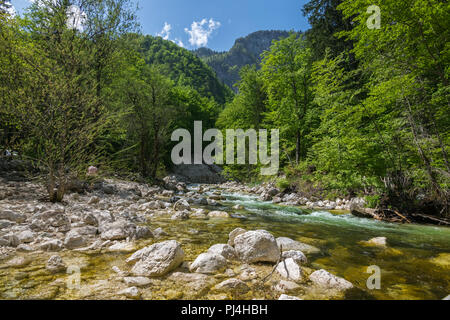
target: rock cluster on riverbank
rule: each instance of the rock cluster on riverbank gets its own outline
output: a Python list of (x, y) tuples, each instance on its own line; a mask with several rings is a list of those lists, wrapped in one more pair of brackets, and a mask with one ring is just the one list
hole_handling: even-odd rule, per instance
[[(349, 282), (308, 262), (323, 253), (319, 244), (293, 240), (278, 233), (276, 238), (269, 230), (234, 228), (224, 230), (226, 238), (223, 243), (211, 243), (203, 236), (205, 243), (193, 242), (190, 235), (197, 234), (198, 230), (185, 228), (186, 221), (208, 224), (211, 232), (221, 232), (213, 229), (218, 222), (236, 220), (242, 207), (232, 209), (221, 204), (225, 198), (222, 193), (251, 192), (251, 188), (235, 184), (203, 185), (188, 189), (185, 183), (167, 177), (165, 187), (108, 179), (96, 183), (95, 187), (68, 194), (61, 205), (45, 202), (45, 189), (38, 183), (0, 181), (0, 192), (3, 196), (0, 201), (0, 297), (6, 299), (32, 298), (43, 299), (211, 299), (265, 299), (342, 298), (350, 290), (358, 290)], [(78, 269), (82, 276), (79, 290), (68, 288), (67, 281)], [(387, 248), (387, 238), (379, 237), (360, 244)], [(159, 221), (166, 221), (167, 230), (157, 226)], [(200, 251), (194, 250), (196, 246), (204, 248)]]
[[(66, 257), (72, 254), (98, 255), (104, 252), (132, 253), (117, 267), (111, 269), (119, 278), (119, 282), (105, 283), (101, 285), (115, 292), (110, 297), (123, 297), (131, 299), (146, 298), (145, 289), (159, 278), (163, 281), (176, 280), (201, 289), (199, 298), (208, 292), (213, 299), (236, 295), (250, 299), (255, 287), (268, 287), (272, 298), (277, 298), (284, 292), (299, 292), (308, 284), (314, 286), (314, 281), (307, 278), (314, 270), (308, 268), (306, 255), (317, 253), (320, 249), (286, 238), (276, 238), (267, 230), (230, 230), (228, 244), (215, 244), (191, 261), (187, 261), (183, 248), (176, 238), (158, 242), (159, 237), (172, 238), (161, 228), (151, 229), (152, 220), (163, 217), (170, 219), (176, 224), (182, 224), (184, 219), (230, 219), (233, 213), (217, 210), (205, 210), (202, 205), (211, 208), (218, 205), (223, 198), (219, 186), (201, 186), (198, 190), (188, 191), (184, 183), (167, 178), (168, 189), (149, 185), (115, 180), (102, 180), (92, 191), (68, 194), (62, 204), (54, 204), (43, 201), (45, 190), (41, 185), (30, 182), (13, 182), (1, 181), (0, 220), (0, 270), (25, 270), (21, 277), (28, 279), (27, 266), (33, 265), (32, 276), (36, 274), (53, 276), (64, 275), (70, 263)], [(47, 256), (42, 270), (31, 262), (34, 258)], [(262, 280), (274, 269), (274, 283), (267, 284)], [(64, 289), (58, 284), (59, 290), (51, 292), (59, 292)]]
[(300, 195), (301, 194), (295, 193), (283, 192), (271, 183), (262, 184), (254, 187), (240, 184), (235, 182), (227, 182), (220, 185), (221, 188), (225, 189), (229, 192), (236, 193), (245, 193), (258, 196), (259, 200), (276, 204), (288, 206), (299, 206), (307, 209), (351, 211), (353, 209), (364, 209), (366, 202), (363, 198), (358, 198), (344, 199), (338, 198), (333, 201), (329, 200), (322, 200), (312, 197), (309, 199)]

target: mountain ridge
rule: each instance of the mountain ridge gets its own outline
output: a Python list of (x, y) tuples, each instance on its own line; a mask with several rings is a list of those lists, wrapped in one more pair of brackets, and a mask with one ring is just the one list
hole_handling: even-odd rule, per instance
[(229, 51), (219, 52), (213, 50), (209, 48), (204, 47), (191, 51), (215, 71), (218, 78), (225, 84), (236, 92), (238, 90), (234, 86), (240, 79), (239, 72), (243, 66), (251, 65), (258, 65), (261, 60), (261, 54), (265, 51), (269, 50), (274, 40), (278, 40), (289, 36), (290, 32), (281, 30), (262, 30), (251, 33), (246, 36), (237, 38), (233, 46)]

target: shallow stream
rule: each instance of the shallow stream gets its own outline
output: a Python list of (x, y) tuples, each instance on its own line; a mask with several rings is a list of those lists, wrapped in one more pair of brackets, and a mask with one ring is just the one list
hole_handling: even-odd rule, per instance
[[(324, 269), (353, 283), (358, 288), (347, 293), (343, 298), (350, 299), (441, 299), (450, 294), (450, 228), (420, 225), (403, 225), (387, 223), (355, 217), (347, 213), (315, 212), (304, 211), (295, 207), (286, 207), (258, 201), (256, 197), (239, 194), (221, 194), (227, 198), (220, 207), (206, 208), (233, 212), (233, 218), (201, 220), (173, 221), (168, 218), (157, 218), (150, 221), (150, 229), (163, 228), (169, 236), (159, 239), (137, 243), (136, 250), (157, 241), (174, 239), (180, 242), (186, 254), (185, 261), (193, 261), (197, 255), (205, 251), (212, 245), (227, 242), (229, 232), (238, 227), (250, 230), (265, 229), (277, 237), (288, 237), (320, 248), (320, 253), (308, 256), (310, 269)], [(10, 268), (0, 265), (0, 298), (5, 299), (116, 299), (118, 287), (107, 283), (118, 282), (116, 274), (111, 270), (112, 266), (117, 266), (123, 270), (128, 269), (124, 261), (131, 253), (104, 253), (90, 254), (61, 251), (60, 255), (67, 264), (80, 266), (80, 282), (82, 290), (67, 289), (67, 282), (69, 275), (49, 275), (45, 268), (45, 263), (51, 254), (27, 254), (28, 263), (18, 268)], [(164, 279), (155, 279), (150, 289), (144, 290), (143, 298), (149, 299), (198, 298), (211, 299), (224, 297), (207, 294), (194, 296), (186, 293), (182, 286)], [(378, 266), (381, 270), (381, 289), (368, 290), (366, 283), (371, 274), (367, 272), (368, 266)], [(387, 237), (387, 247), (369, 246), (363, 242), (375, 237)], [(242, 205), (245, 209), (237, 211), (230, 209), (237, 204)], [(272, 266), (262, 266), (264, 272), (270, 272)], [(318, 298), (318, 296), (304, 294), (302, 298)], [(265, 298), (260, 294), (254, 293), (253, 298)], [(242, 298), (252, 298), (251, 294)]]

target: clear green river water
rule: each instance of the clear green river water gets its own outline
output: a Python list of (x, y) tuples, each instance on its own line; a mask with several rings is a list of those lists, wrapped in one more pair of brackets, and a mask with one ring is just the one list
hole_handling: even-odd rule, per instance
[[(362, 290), (354, 296), (348, 295), (348, 299), (441, 299), (450, 294), (450, 228), (436, 226), (395, 224), (355, 217), (350, 214), (334, 214), (326, 211), (306, 212), (298, 208), (286, 207), (260, 202), (254, 197), (234, 194), (227, 196), (229, 206), (239, 204), (245, 206), (240, 223), (241, 227), (249, 229), (259, 228), (268, 230), (276, 236), (286, 236), (321, 248), (321, 253), (308, 257), (312, 268), (323, 268), (350, 281)], [(367, 273), (367, 267), (377, 265), (381, 270), (381, 290), (369, 290), (366, 283), (371, 274)], [(387, 237), (387, 248), (365, 245), (361, 243), (375, 237)]]
[[(138, 244), (136, 249), (158, 241), (174, 239), (180, 242), (186, 254), (185, 261), (193, 261), (197, 255), (207, 250), (211, 245), (228, 242), (228, 233), (238, 227), (250, 230), (265, 229), (277, 237), (288, 237), (320, 248), (320, 253), (308, 255), (308, 267), (312, 269), (324, 269), (353, 283), (357, 290), (348, 291), (343, 299), (442, 299), (450, 294), (450, 228), (424, 225), (404, 225), (387, 223), (355, 217), (347, 213), (314, 212), (304, 211), (295, 207), (286, 207), (258, 201), (256, 197), (239, 194), (222, 194), (227, 197), (222, 206), (207, 209), (233, 211), (233, 218), (201, 220), (193, 219), (175, 222), (166, 217), (152, 219), (148, 225), (153, 229), (161, 226), (169, 235), (159, 240), (152, 239)], [(94, 288), (91, 294), (83, 294), (64, 289), (62, 285), (55, 289), (55, 280), (65, 280), (67, 275), (49, 275), (45, 271), (45, 263), (49, 255), (36, 255), (30, 264), (21, 269), (8, 269), (0, 266), (0, 298), (17, 299), (39, 298), (58, 299), (89, 299), (116, 298), (114, 289), (96, 292), (94, 287), (114, 278), (113, 266), (127, 268), (124, 260), (132, 253), (102, 253), (93, 255), (69, 252), (61, 254), (65, 261), (75, 261), (82, 266), (82, 285)], [(142, 297), (148, 299), (193, 298), (179, 284), (158, 279)], [(378, 291), (368, 289), (366, 283), (371, 274), (367, 273), (367, 267), (377, 265), (381, 270), (381, 287)], [(387, 237), (387, 247), (367, 246), (363, 242), (375, 237)], [(238, 204), (244, 206), (244, 210), (235, 211), (230, 208)], [(216, 298), (206, 294), (194, 298), (207, 299)], [(264, 272), (270, 271), (272, 266), (268, 265)], [(252, 299), (251, 295), (242, 298)], [(252, 297), (262, 298), (256, 294)]]

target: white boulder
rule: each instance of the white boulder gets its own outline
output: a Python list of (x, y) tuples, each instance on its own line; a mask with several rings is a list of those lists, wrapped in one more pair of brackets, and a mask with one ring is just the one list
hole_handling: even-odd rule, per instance
[(276, 269), (277, 272), (284, 278), (290, 280), (297, 281), (301, 280), (303, 275), (301, 267), (291, 258), (288, 258), (279, 263)]
[(276, 239), (278, 246), (278, 247), (282, 248), (282, 251), (292, 251), (290, 250), (300, 251), (307, 254), (311, 254), (320, 252), (321, 251), (317, 248), (313, 246), (285, 237), (280, 237)]
[(326, 289), (345, 290), (353, 288), (353, 284), (346, 280), (342, 278), (336, 276), (332, 274), (325, 270), (321, 269), (314, 272), (310, 275), (309, 279), (315, 284)]
[(193, 272), (205, 274), (212, 274), (220, 272), (226, 269), (227, 262), (225, 258), (221, 255), (215, 253), (207, 252), (199, 255), (196, 259), (190, 266), (190, 271)]
[(162, 276), (175, 269), (184, 261), (184, 252), (178, 242), (173, 240), (157, 243), (136, 252), (127, 260), (128, 263), (137, 261), (131, 271), (134, 275), (152, 277)]
[(277, 262), (279, 259), (281, 254), (276, 241), (272, 234), (264, 230), (259, 230), (255, 231), (251, 231), (241, 234), (236, 237), (234, 241), (235, 247), (236, 252), (239, 259), (247, 263), (264, 262)]

